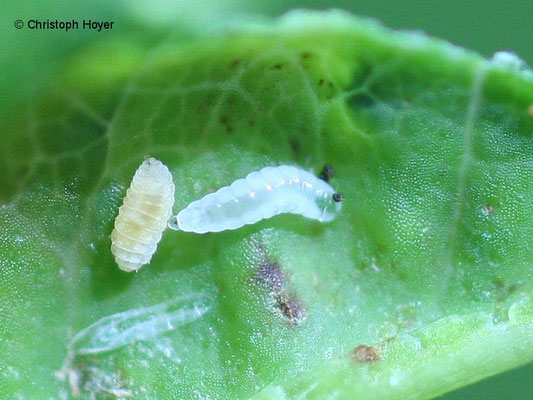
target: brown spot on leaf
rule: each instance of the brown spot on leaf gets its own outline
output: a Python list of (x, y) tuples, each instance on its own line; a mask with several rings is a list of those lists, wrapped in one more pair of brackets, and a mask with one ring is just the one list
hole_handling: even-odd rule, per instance
[(366, 363), (373, 362), (381, 360), (381, 359), (376, 348), (370, 346), (364, 345), (360, 345), (355, 348), (350, 352), (354, 360), (361, 363)]
[(311, 57), (311, 53), (309, 52), (302, 52), (304, 53), (300, 53), (302, 54), (300, 55), (302, 59), (307, 59)]
[(321, 78), (318, 83), (320, 85), (318, 86), (323, 86), (324, 82), (324, 79)]
[(231, 61), (230, 66), (233, 70), (234, 69), (240, 65), (241, 61), (240, 59), (235, 59)]
[(281, 70), (283, 68), (283, 64), (282, 63), (278, 63), (270, 67), (271, 70)]
[(306, 317), (306, 310), (303, 304), (299, 298), (294, 295), (287, 295), (283, 293), (276, 297), (276, 302), (283, 316), (293, 325), (298, 325), (304, 321)]
[(259, 266), (256, 273), (255, 281), (263, 285), (268, 289), (270, 293), (275, 294), (279, 294), (286, 279), (280, 266), (277, 262), (268, 260), (264, 260)]
[(231, 125), (229, 121), (229, 117), (225, 115), (226, 116), (222, 116), (219, 121), (225, 128), (227, 133), (231, 134), (234, 130), (233, 126)]
[(333, 177), (335, 172), (334, 169), (331, 164), (325, 164), (322, 169), (320, 175), (319, 173), (319, 178), (327, 182), (329, 182)]

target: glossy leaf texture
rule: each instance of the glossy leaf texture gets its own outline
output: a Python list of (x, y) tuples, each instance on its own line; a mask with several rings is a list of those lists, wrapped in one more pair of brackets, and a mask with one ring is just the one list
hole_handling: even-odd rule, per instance
[[(531, 72), (507, 57), (490, 60), (420, 34), (398, 33), (338, 11), (319, 13), (300, 11), (269, 22), (238, 22), (178, 39), (172, 37), (152, 48), (135, 46), (134, 38), (123, 37), (80, 47), (41, 94), (0, 121), (0, 300), (0, 392), (11, 398), (133, 398), (226, 399), (428, 398), (533, 360), (533, 115), (533, 80)], [(148, 155), (161, 160), (171, 169), (176, 185), (175, 213), (207, 193), (268, 165), (294, 164), (316, 173), (328, 162), (337, 171), (331, 184), (346, 195), (342, 211), (335, 222), (324, 224), (286, 214), (233, 231), (202, 235), (167, 230), (151, 263), (135, 274), (119, 271), (110, 252), (110, 235), (116, 213), (135, 170)]]

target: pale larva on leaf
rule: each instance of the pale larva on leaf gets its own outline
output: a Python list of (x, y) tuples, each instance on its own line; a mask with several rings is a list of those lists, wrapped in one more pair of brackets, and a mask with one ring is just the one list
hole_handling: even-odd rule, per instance
[(147, 158), (136, 171), (115, 221), (114, 229), (111, 235), (111, 250), (120, 269), (127, 271), (136, 271), (149, 262), (156, 249), (172, 213), (175, 189), (171, 173), (164, 164), (153, 158)]
[(267, 167), (251, 173), (244, 178), (236, 180), (232, 184), (191, 203), (170, 220), (169, 225), (171, 229), (198, 233), (215, 232), (236, 229), (282, 213), (292, 213), (323, 222), (333, 220), (341, 208), (342, 195), (336, 192), (329, 184), (306, 171), (296, 167), (283, 165), (276, 167)]

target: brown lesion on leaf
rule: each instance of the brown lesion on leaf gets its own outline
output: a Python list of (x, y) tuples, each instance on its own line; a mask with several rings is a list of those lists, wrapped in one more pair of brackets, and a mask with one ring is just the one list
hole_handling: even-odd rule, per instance
[(287, 295), (282, 292), (276, 298), (276, 302), (283, 316), (293, 325), (298, 325), (304, 321), (306, 317), (306, 309), (303, 304), (301, 300), (295, 295)]
[(233, 59), (230, 63), (230, 68), (233, 69), (237, 68), (241, 63), (241, 60), (239, 59)]
[(255, 242), (253, 246), (261, 258), (255, 267), (255, 275), (249, 280), (252, 284), (260, 286), (267, 290), (271, 300), (271, 304), (278, 310), (283, 318), (293, 326), (297, 326), (303, 322), (307, 315), (307, 311), (301, 299), (293, 292), (287, 291), (288, 278), (279, 262), (271, 259), (263, 245)]
[(494, 291), (497, 296), (496, 299), (496, 303), (502, 303), (518, 289), (523, 285), (519, 282), (510, 283), (510, 284), (505, 283), (503, 279), (499, 278), (493, 278), (492, 284)]
[(270, 70), (281, 70), (283, 67), (284, 66), (283, 63), (278, 63), (274, 64), (274, 65), (270, 67)]
[(329, 182), (333, 177), (335, 173), (335, 171), (332, 165), (328, 163), (326, 163), (323, 167), (318, 177), (326, 182)]
[(284, 284), (285, 284), (286, 278), (280, 266), (277, 262), (266, 259), (258, 266), (254, 280), (254, 282), (261, 284), (268, 289), (271, 294), (276, 294), (280, 293)]
[(311, 53), (306, 51), (307, 52), (302, 52), (300, 55), (301, 58), (303, 59), (307, 59), (311, 58), (312, 54)]
[(353, 359), (354, 360), (359, 363), (370, 363), (382, 360), (381, 359), (378, 350), (374, 347), (366, 345), (359, 345), (353, 349), (350, 353)]

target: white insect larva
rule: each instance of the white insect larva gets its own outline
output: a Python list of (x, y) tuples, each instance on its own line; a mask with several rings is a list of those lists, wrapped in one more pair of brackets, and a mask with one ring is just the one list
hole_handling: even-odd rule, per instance
[(165, 165), (153, 158), (147, 158), (136, 171), (118, 214), (111, 237), (111, 250), (120, 269), (127, 271), (136, 271), (149, 262), (156, 249), (172, 213), (175, 189), (171, 173)]
[(299, 214), (307, 218), (323, 221), (331, 221), (341, 209), (342, 194), (335, 192), (329, 184), (310, 173), (294, 166), (265, 167), (257, 172), (253, 172), (243, 179), (238, 179), (229, 186), (224, 187), (190, 204), (170, 220), (169, 225), (171, 229), (198, 233), (215, 232), (235, 229), (283, 213)]

